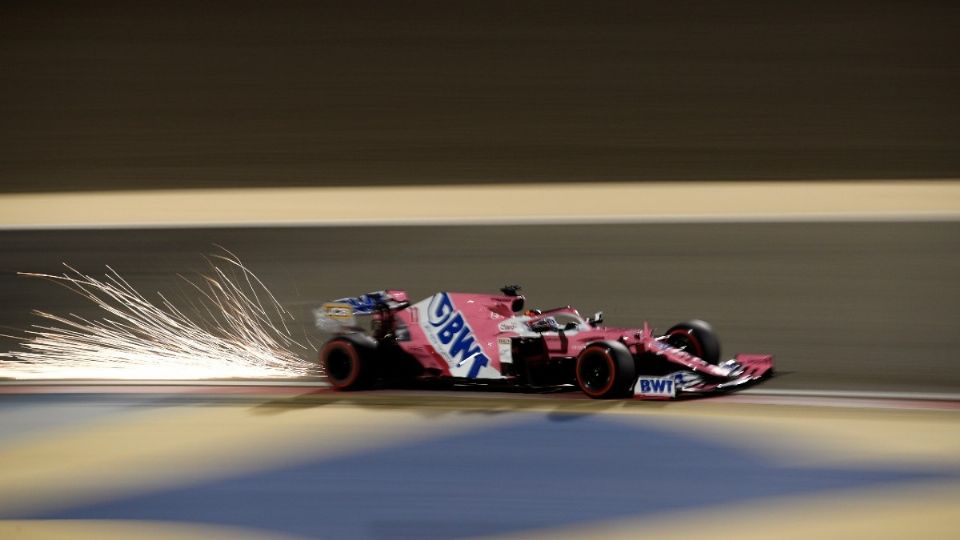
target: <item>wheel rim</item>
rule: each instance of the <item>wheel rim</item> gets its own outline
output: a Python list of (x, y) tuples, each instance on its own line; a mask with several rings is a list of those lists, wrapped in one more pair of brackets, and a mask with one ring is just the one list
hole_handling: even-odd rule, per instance
[(590, 351), (581, 358), (578, 372), (582, 388), (589, 393), (594, 394), (598, 394), (607, 390), (612, 383), (613, 374), (612, 367), (607, 354), (602, 351)]
[(347, 381), (352, 376), (354, 368), (354, 359), (350, 352), (343, 347), (339, 346), (335, 346), (328, 351), (326, 357), (325, 366), (326, 374), (332, 381), (339, 382)]

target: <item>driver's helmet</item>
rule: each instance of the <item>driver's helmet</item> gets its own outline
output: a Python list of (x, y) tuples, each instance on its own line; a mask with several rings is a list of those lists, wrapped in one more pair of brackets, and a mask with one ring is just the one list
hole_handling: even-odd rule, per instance
[(531, 321), (529, 325), (530, 329), (535, 332), (540, 332), (559, 331), (559, 325), (557, 321), (554, 317), (549, 316), (537, 320)]

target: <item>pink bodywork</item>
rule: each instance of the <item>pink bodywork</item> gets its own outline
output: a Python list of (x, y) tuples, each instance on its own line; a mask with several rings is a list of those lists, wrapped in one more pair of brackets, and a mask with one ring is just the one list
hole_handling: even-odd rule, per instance
[[(589, 344), (605, 341), (615, 341), (623, 344), (635, 355), (651, 354), (677, 365), (677, 369), (710, 376), (698, 386), (696, 391), (707, 392), (761, 378), (773, 369), (772, 355), (739, 354), (729, 363), (714, 365), (682, 350), (669, 346), (662, 336), (656, 336), (646, 322), (642, 328), (593, 327), (573, 308), (565, 307), (538, 313), (514, 313), (513, 308), (518, 298), (513, 296), (442, 292), (416, 303), (393, 311), (394, 324), (408, 329), (408, 339), (398, 341), (398, 345), (417, 360), (426, 369), (443, 376), (471, 379), (499, 379), (504, 377), (504, 364), (512, 362), (510, 342), (517, 337), (542, 337), (549, 357), (575, 358)], [(531, 327), (548, 322), (551, 317), (560, 323), (559, 330), (535, 331)], [(406, 294), (401, 291), (387, 291), (395, 300), (405, 302)]]

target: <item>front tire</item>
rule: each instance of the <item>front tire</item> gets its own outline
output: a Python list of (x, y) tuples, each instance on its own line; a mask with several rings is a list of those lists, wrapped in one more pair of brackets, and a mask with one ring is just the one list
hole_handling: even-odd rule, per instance
[(623, 397), (627, 395), (636, 377), (636, 370), (633, 358), (624, 345), (617, 343), (597, 343), (587, 347), (578, 355), (576, 363), (576, 376), (577, 384), (586, 395), (594, 399), (603, 399)]
[(337, 390), (356, 390), (368, 388), (374, 380), (374, 370), (372, 352), (347, 339), (333, 339), (325, 344), (321, 350), (319, 355), (320, 364), (330, 384)]
[(671, 347), (682, 349), (686, 352), (702, 359), (710, 364), (718, 365), (721, 353), (719, 340), (712, 328), (707, 322), (700, 320), (693, 320), (675, 325), (666, 332), (667, 342)]

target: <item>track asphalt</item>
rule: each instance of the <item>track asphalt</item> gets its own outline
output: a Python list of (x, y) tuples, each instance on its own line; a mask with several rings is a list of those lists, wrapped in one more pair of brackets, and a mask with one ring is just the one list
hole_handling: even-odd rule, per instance
[[(0, 231), (0, 333), (18, 335), (36, 320), (30, 310), (98, 316), (82, 298), (48, 282), (16, 275), (17, 271), (59, 273), (63, 262), (95, 275), (108, 263), (148, 296), (159, 290), (175, 301), (188, 293), (175, 274), (204, 270), (203, 255), (222, 245), (237, 253), (295, 316), (305, 338), (322, 339), (312, 328), (311, 310), (327, 300), (385, 288), (404, 288), (416, 299), (440, 290), (487, 291), (509, 283), (522, 283), (531, 306), (544, 308), (572, 304), (586, 314), (603, 309), (610, 325), (640, 325), (645, 319), (661, 330), (678, 321), (697, 317), (714, 322), (726, 352), (769, 352), (776, 355), (780, 375), (764, 387), (836, 390), (958, 392), (960, 371), (956, 368), (960, 339), (955, 327), (960, 299), (960, 222), (579, 225), (185, 229), (172, 230)], [(17, 347), (15, 341), (5, 337), (0, 344), (7, 350)]]
[[(221, 400), (195, 394), (142, 395), (131, 389), (127, 394), (2, 395), (0, 454), (0, 535), (6, 538), (123, 537), (133, 531), (146, 537), (442, 538), (503, 537), (631, 538), (643, 534), (671, 537), (696, 537), (708, 528), (721, 538), (838, 533), (887, 538), (922, 531), (941, 536), (953, 527), (953, 511), (960, 499), (960, 424), (956, 410), (904, 410), (744, 404), (724, 399), (676, 403), (600, 402), (551, 396), (424, 396), (399, 393), (340, 394), (310, 391)], [(19, 424), (42, 424), (66, 400), (75, 411), (69, 424), (30, 431), (10, 429)]]

